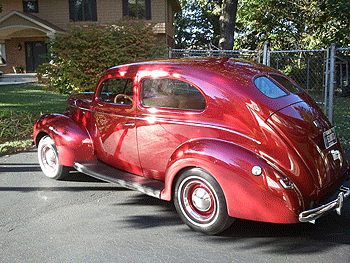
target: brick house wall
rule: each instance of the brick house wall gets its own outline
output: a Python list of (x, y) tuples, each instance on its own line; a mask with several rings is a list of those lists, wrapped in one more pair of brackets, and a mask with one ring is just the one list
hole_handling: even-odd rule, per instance
[[(67, 31), (70, 23), (69, 18), (69, 4), (68, 0), (39, 0), (39, 13), (33, 13), (34, 15), (51, 23)], [(110, 23), (118, 20), (123, 17), (122, 9), (123, 11), (122, 0), (97, 0), (97, 23)], [(152, 23), (162, 23), (167, 24), (166, 29), (168, 35), (173, 35), (173, 29), (172, 22), (169, 21), (169, 16), (174, 16), (174, 11), (171, 5), (171, 0), (151, 0), (152, 19), (146, 21)], [(23, 11), (22, 0), (3, 0), (2, 5), (3, 11), (1, 15), (6, 14), (13, 10)], [(169, 14), (170, 11), (173, 14)]]
[[(6, 56), (6, 65), (0, 65), (0, 70), (6, 73), (13, 73), (12, 65), (20, 65), (25, 69), (26, 65), (25, 42), (32, 41), (47, 41), (51, 36), (47, 35), (42, 31), (33, 29), (29, 29), (31, 22), (14, 16), (10, 21), (3, 21), (0, 25), (0, 34), (2, 29), (11, 26), (7, 23), (17, 23), (20, 19), (22, 24), (27, 26), (27, 30), (20, 30), (16, 33), (11, 33), (11, 37), (0, 38), (0, 43), (5, 44)], [(165, 42), (168, 46), (172, 47), (174, 41), (173, 37), (174, 33), (173, 23), (175, 10), (179, 11), (179, 0), (151, 0), (151, 20), (145, 21), (156, 24), (155, 31), (158, 35), (159, 41)], [(68, 30), (71, 23), (69, 13), (69, 0), (38, 0), (38, 13), (29, 13), (42, 21), (46, 21), (51, 24), (56, 28), (62, 29), (62, 32)], [(123, 16), (123, 9), (122, 0), (96, 0), (97, 22), (73, 22), (76, 23), (93, 23), (110, 24), (115, 21), (120, 20)], [(23, 13), (23, 5), (22, 0), (2, 0), (1, 2), (3, 11), (0, 15), (0, 19), (15, 10)], [(22, 46), (20, 51), (18, 46)]]
[[(5, 41), (7, 57), (7, 62), (5, 66), (0, 67), (0, 70), (7, 73), (14, 73), (13, 69), (11, 68), (15, 65), (20, 65), (25, 71), (26, 69), (26, 57), (25, 44), (26, 42), (35, 41), (45, 41), (48, 39), (45, 37), (29, 37), (27, 38), (13, 38)], [(19, 50), (19, 46), (21, 47)]]

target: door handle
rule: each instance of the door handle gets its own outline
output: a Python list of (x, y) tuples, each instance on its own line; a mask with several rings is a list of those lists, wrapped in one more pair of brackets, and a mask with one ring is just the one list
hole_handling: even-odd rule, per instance
[(126, 123), (122, 125), (125, 127), (135, 127), (135, 123)]

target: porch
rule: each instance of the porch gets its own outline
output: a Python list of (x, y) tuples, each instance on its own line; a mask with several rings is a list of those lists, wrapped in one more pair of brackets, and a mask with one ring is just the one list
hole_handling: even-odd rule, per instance
[(23, 73), (19, 74), (5, 74), (0, 76), (0, 85), (18, 84), (33, 83), (37, 82), (36, 73)]

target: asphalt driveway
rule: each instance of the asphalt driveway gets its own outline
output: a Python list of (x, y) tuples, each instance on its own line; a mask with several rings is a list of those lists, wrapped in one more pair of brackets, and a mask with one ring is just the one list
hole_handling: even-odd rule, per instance
[(219, 236), (208, 236), (194, 232), (182, 223), (171, 203), (155, 199), (139, 193), (116, 187), (112, 184), (101, 182), (78, 173), (73, 173), (70, 179), (65, 181), (56, 181), (45, 178), (39, 167), (35, 151), (30, 151), (2, 157), (0, 159), (0, 262), (173, 262), (345, 262), (350, 263), (350, 204), (346, 203), (342, 217), (332, 213), (313, 224), (279, 225), (240, 220), (236, 220), (232, 227)]

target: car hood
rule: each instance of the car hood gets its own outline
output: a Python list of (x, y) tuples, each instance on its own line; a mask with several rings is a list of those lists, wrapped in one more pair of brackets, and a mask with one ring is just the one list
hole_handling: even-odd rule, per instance
[[(287, 106), (273, 113), (273, 114), (266, 120), (296, 153), (307, 168), (309, 175), (295, 176), (292, 180), (298, 185), (307, 183), (309, 185), (313, 183), (316, 189), (316, 195), (321, 195), (327, 192), (326, 189), (330, 189), (340, 181), (346, 174), (348, 167), (348, 161), (341, 148), (339, 141), (336, 136), (332, 142), (330, 135), (332, 136), (334, 129), (322, 111), (312, 99), (307, 98), (302, 101)], [(324, 137), (329, 137), (326, 143)]]

